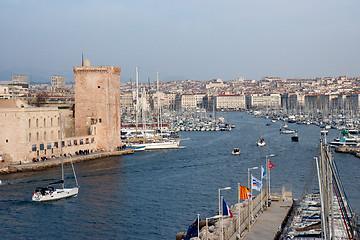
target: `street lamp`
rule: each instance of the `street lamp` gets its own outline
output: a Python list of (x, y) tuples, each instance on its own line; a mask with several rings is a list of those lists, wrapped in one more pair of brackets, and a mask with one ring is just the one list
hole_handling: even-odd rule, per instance
[(220, 200), (220, 191), (223, 190), (229, 190), (232, 188), (230, 187), (224, 187), (226, 188), (222, 188), (218, 189), (218, 193), (219, 203), (219, 215), (222, 215), (221, 209), (220, 206), (221, 206), (220, 203), (221, 205)]
[[(222, 224), (222, 216), (223, 218), (222, 213), (220, 206), (221, 206), (220, 203), (220, 191), (223, 190), (229, 190), (232, 188), (230, 187), (224, 187), (226, 188), (222, 188), (218, 189), (219, 205), (219, 215), (221, 218), (221, 224)], [(223, 239), (223, 230), (222, 225), (221, 226), (221, 230), (220, 232), (221, 236), (221, 240)]]
[[(252, 168), (248, 168), (248, 188), (251, 189), (251, 195), (250, 199), (252, 203), (252, 189), (250, 185), (250, 170), (254, 170), (259, 168), (258, 167), (254, 167)], [(251, 218), (250, 220), (250, 202), (248, 202), (248, 229), (250, 233)]]
[(266, 181), (267, 191), (267, 195), (266, 206), (269, 207), (269, 203), (270, 191), (270, 177), (269, 162), (268, 158), (270, 157), (274, 157), (276, 155), (272, 154), (270, 155), (266, 155), (266, 172), (267, 176)]

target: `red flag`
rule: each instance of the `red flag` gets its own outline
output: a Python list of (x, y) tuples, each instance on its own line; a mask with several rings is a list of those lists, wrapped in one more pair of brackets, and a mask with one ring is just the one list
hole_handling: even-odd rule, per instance
[(270, 169), (276, 166), (269, 161), (269, 170), (272, 170)]

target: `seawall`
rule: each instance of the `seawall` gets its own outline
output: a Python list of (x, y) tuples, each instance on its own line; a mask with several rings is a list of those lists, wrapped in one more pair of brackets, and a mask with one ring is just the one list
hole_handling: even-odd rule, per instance
[[(0, 169), (0, 174), (7, 174), (19, 172), (36, 171), (44, 170), (45, 169), (58, 166), (61, 165), (61, 158), (55, 158), (57, 159), (52, 159), (38, 162), (23, 164), (15, 165), (11, 165), (7, 167)], [(110, 152), (98, 152), (85, 155), (78, 155), (70, 157), (64, 157), (63, 161), (65, 165), (66, 164), (70, 164), (72, 160), (73, 163), (86, 161), (113, 156), (117, 156), (129, 154), (133, 154), (135, 150), (128, 149), (130, 150), (125, 150)]]
[(360, 148), (358, 147), (341, 146), (339, 146), (335, 148), (335, 152), (344, 153), (349, 153), (356, 156), (356, 157), (360, 158)]

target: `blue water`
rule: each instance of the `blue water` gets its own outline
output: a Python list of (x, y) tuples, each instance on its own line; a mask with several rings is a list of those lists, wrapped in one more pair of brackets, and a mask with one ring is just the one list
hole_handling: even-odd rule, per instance
[[(319, 136), (319, 127), (311, 125), (288, 124), (290, 128), (299, 130), (299, 142), (292, 142), (289, 135), (279, 133), (280, 121), (266, 126), (271, 120), (261, 119), (262, 135), (268, 143), (265, 148), (259, 148), (255, 144), (259, 137), (260, 118), (237, 112), (224, 115), (237, 127), (230, 132), (182, 132), (181, 137), (190, 139), (181, 143), (186, 149), (140, 152), (130, 155), (94, 160), (75, 164), (80, 186), (80, 191), (77, 197), (46, 203), (35, 203), (30, 200), (35, 187), (44, 185), (60, 177), (60, 168), (55, 168), (39, 172), (22, 173), (0, 176), (4, 183), (0, 188), (0, 239), (175, 239), (176, 232), (185, 231), (199, 213), (202, 219), (215, 215), (218, 207), (218, 188), (230, 186), (231, 190), (221, 192), (229, 206), (237, 202), (237, 183), (247, 185), (247, 169), (251, 167), (265, 165), (265, 155), (276, 154), (269, 160), (277, 166), (271, 169), (271, 185), (276, 187), (284, 184), (293, 191), (293, 197), (297, 198), (302, 196), (304, 187), (313, 171), (314, 162), (313, 158), (317, 153), (317, 147)], [(358, 212), (360, 208), (359, 176), (360, 160), (352, 155), (334, 153), (342, 180), (351, 205)], [(315, 175), (309, 189), (311, 191), (318, 189)], [(233, 147), (239, 147), (241, 155), (230, 155)], [(338, 136), (338, 131), (330, 130), (328, 139)], [(260, 170), (251, 171), (256, 177), (260, 178)], [(67, 181), (70, 186), (74, 180), (70, 177)], [(71, 169), (67, 166), (68, 177)]]

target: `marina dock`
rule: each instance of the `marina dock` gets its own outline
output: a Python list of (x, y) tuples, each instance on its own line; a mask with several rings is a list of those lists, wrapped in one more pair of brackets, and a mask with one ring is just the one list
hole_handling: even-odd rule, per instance
[[(289, 213), (292, 207), (293, 203), (293, 199), (286, 199), (283, 201), (273, 201), (270, 207), (265, 210), (257, 219), (252, 227), (250, 232), (245, 232), (241, 239), (251, 240), (266, 239), (274, 239), (277, 234), (278, 234), (282, 224), (283, 224), (284, 220)], [(237, 235), (235, 233), (229, 240), (236, 240)]]
[[(25, 164), (11, 165), (5, 168), (0, 169), (0, 174), (6, 174), (18, 172), (34, 171), (38, 171), (53, 167), (60, 166), (61, 164), (61, 158), (54, 158), (56, 159), (51, 159), (43, 161), (36, 162), (30, 163)], [(117, 156), (129, 154), (133, 154), (134, 150), (130, 149), (129, 150), (125, 150), (109, 152), (100, 152), (92, 153), (85, 155), (79, 155), (68, 157), (64, 157), (63, 162), (64, 160), (64, 164), (70, 164), (72, 160), (73, 163), (77, 162), (81, 162), (91, 160), (108, 157), (115, 156)]]
[[(207, 218), (205, 221), (209, 223), (202, 227), (199, 235), (200, 239), (212, 240), (219, 239), (228, 240), (251, 239), (275, 239), (281, 232), (282, 227), (287, 221), (287, 216), (290, 215), (294, 202), (292, 198), (292, 191), (285, 191), (284, 185), (281, 189), (282, 193), (274, 193), (270, 195), (272, 200), (269, 207), (266, 206), (267, 194), (266, 196), (267, 189), (263, 189), (262, 193), (253, 198), (251, 206), (252, 209), (250, 233), (248, 229), (249, 219), (249, 206), (247, 200), (241, 203), (238, 203), (230, 207), (233, 217), (222, 217), (218, 215), (214, 217)], [(186, 235), (186, 232), (179, 232), (176, 237), (177, 240), (184, 239)]]

